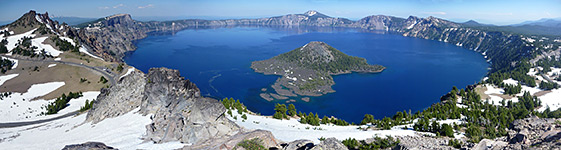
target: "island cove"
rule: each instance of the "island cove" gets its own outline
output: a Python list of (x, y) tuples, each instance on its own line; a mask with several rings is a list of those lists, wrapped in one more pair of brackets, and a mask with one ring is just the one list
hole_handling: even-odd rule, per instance
[[(329, 93), (336, 92), (331, 88), (335, 83), (331, 75), (347, 74), (352, 72), (369, 73), (379, 73), (386, 68), (380, 65), (368, 65), (366, 59), (347, 55), (323, 42), (314, 41), (286, 53), (284, 53), (267, 60), (257, 61), (252, 62), (251, 68), (260, 73), (267, 75), (273, 74), (283, 76), (276, 80), (275, 84), (271, 86), (277, 93), (267, 93), (266, 89), (262, 89), (261, 97), (269, 101), (276, 100), (285, 100), (290, 97), (305, 96), (320, 96)], [(308, 102), (309, 97), (301, 97), (302, 100)]]

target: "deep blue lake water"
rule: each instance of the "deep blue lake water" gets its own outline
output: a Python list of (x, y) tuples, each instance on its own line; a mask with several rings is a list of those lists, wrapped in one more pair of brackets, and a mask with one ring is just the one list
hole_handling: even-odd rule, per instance
[(234, 28), (202, 29), (192, 29), (184, 30), (172, 35), (152, 35), (136, 42), (138, 49), (125, 57), (125, 62), (145, 72), (154, 67), (166, 67), (179, 70), (183, 76), (197, 84), (203, 95), (221, 98), (226, 97), (232, 97), (241, 101), (252, 111), (267, 115), (273, 115), (274, 103), (285, 103), (285, 101), (277, 101), (269, 102), (259, 97), (260, 89), (270, 87), (279, 76), (258, 74), (249, 67), (252, 61), (267, 59), (302, 46), (311, 41), (322, 41), (349, 55), (366, 58), (369, 64), (379, 64), (388, 68), (381, 73), (375, 74), (350, 74), (334, 76), (336, 92), (319, 97), (312, 97), (310, 102), (298, 101), (294, 103), (298, 111), (306, 112), (317, 112), (320, 117), (324, 115), (333, 116), (344, 119), (350, 122), (360, 122), (365, 114), (372, 114), (377, 118), (390, 117), (397, 111), (410, 110), (414, 112), (425, 108), (438, 101), (441, 96), (450, 91), (453, 85), (461, 88), (479, 81), (486, 74), (488, 65), (483, 57), (477, 53), (448, 43), (408, 37), (392, 34), (368, 33), (350, 29), (328, 30), (324, 31), (296, 29), (280, 29), (260, 27), (238, 27)]

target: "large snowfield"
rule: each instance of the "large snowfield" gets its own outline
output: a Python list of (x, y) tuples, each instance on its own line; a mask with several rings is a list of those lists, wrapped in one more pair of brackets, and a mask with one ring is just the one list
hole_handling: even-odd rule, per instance
[(178, 142), (171, 142), (160, 144), (155, 144), (152, 142), (145, 142), (140, 138), (145, 134), (146, 130), (145, 126), (151, 123), (150, 116), (143, 116), (136, 113), (139, 110), (137, 109), (115, 118), (108, 118), (96, 124), (92, 124), (89, 122), (84, 122), (86, 118), (86, 114), (82, 114), (75, 116), (41, 124), (14, 128), (0, 128), (0, 145), (1, 149), (36, 149), (55, 150), (62, 149), (65, 145), (74, 144), (78, 144), (88, 142), (101, 142), (112, 147), (125, 150), (132, 149), (176, 149), (181, 148), (185, 145)]
[[(62, 149), (65, 145), (85, 143), (90, 141), (101, 142), (113, 147), (121, 149), (175, 149), (183, 147), (184, 144), (177, 142), (171, 142), (160, 144), (155, 144), (152, 142), (145, 142), (140, 138), (145, 134), (146, 130), (145, 126), (151, 123), (150, 115), (145, 116), (135, 113), (137, 109), (126, 114), (113, 118), (106, 119), (96, 124), (92, 124), (89, 122), (84, 122), (86, 118), (86, 113), (81, 114), (62, 119), (44, 123), (13, 128), (0, 128), (0, 149), (40, 149), (53, 150)], [(56, 117), (79, 110), (84, 105), (86, 100), (93, 100), (101, 93), (97, 91), (83, 92), (83, 97), (71, 100), (68, 106), (57, 113), (53, 115), (38, 115), (46, 110), (43, 107), (54, 100), (42, 100), (42, 99), (30, 101), (33, 98), (42, 96), (51, 92), (64, 85), (64, 82), (48, 82), (50, 83), (37, 84), (33, 85), (24, 93), (14, 93), (10, 96), (0, 100), (0, 123), (20, 122), (46, 119)]]
[(358, 126), (352, 125), (346, 126), (326, 125), (322, 124), (319, 126), (313, 126), (299, 123), (297, 119), (281, 120), (270, 118), (271, 117), (253, 115), (245, 113), (247, 117), (247, 120), (242, 119), (241, 115), (237, 114), (237, 111), (232, 111), (234, 116), (238, 119), (233, 119), (231, 115), (226, 115), (228, 119), (232, 120), (237, 124), (247, 129), (259, 129), (271, 131), (276, 138), (285, 142), (288, 142), (301, 139), (306, 139), (314, 141), (314, 143), (320, 143), (319, 139), (323, 137), (325, 138), (334, 137), (340, 140), (344, 140), (350, 137), (360, 140), (376, 137), (397, 136), (416, 136), (418, 132), (411, 130), (398, 129), (382, 130), (369, 130), (365, 131), (357, 128), (361, 127), (364, 128), (367, 126)]

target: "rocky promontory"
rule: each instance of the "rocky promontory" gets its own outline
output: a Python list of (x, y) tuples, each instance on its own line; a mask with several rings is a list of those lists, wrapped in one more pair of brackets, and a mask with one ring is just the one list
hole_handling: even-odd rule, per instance
[[(355, 72), (364, 73), (377, 73), (383, 71), (385, 67), (378, 65), (371, 65), (367, 63), (366, 59), (347, 55), (323, 42), (313, 41), (301, 47), (286, 53), (279, 55), (267, 60), (257, 61), (252, 62), (251, 68), (260, 73), (278, 75), (282, 76), (272, 86), (276, 93), (262, 93), (261, 97), (268, 100), (281, 99), (289, 99), (286, 97), (307, 96), (320, 96), (324, 94), (336, 92), (330, 87), (335, 84), (331, 75), (337, 75)], [(304, 99), (309, 99), (305, 97)]]

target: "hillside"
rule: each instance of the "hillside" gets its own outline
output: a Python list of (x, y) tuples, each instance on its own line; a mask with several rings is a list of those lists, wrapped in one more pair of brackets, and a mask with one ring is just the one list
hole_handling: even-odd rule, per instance
[[(336, 75), (354, 72), (367, 73), (378, 73), (385, 69), (382, 65), (371, 65), (366, 62), (366, 59), (347, 55), (323, 42), (318, 42), (314, 41), (286, 53), (284, 53), (267, 60), (257, 61), (252, 62), (251, 68), (258, 72), (266, 74), (273, 74), (283, 76), (276, 81), (273, 87), (279, 96), (275, 94), (264, 93), (260, 96), (268, 100), (279, 99), (288, 99), (284, 96), (292, 97), (297, 96), (319, 96), (335, 91), (330, 87), (335, 84), (331, 75)], [(302, 98), (306, 102), (308, 98)]]

